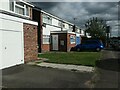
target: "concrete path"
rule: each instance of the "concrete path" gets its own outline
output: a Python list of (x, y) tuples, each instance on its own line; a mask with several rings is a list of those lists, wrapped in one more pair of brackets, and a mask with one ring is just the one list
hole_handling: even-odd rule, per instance
[(36, 65), (43, 67), (48, 67), (60, 69), (70, 70), (74, 71), (85, 72), (93, 72), (94, 71), (94, 67), (83, 66), (77, 65), (71, 65), (65, 64), (61, 64), (49, 63), (43, 62)]

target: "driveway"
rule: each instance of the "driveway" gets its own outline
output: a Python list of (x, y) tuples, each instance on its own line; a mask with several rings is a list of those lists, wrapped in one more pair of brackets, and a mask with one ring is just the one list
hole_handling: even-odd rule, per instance
[(89, 73), (83, 72), (85, 73), (71, 71), (55, 69), (51, 68), (44, 68), (36, 66), (28, 65), (19, 65), (21, 66), (17, 66), (7, 69), (3, 70), (3, 78), (2, 76), (3, 80), (2, 85), (4, 88), (87, 88), (89, 87), (86, 83), (90, 80), (93, 75), (93, 73)]
[(119, 65), (120, 65), (119, 59), (120, 61), (119, 55), (120, 57), (120, 53), (119, 51), (115, 51), (111, 49), (106, 49), (108, 50), (104, 50), (102, 51), (103, 55), (102, 59), (96, 62), (97, 67), (97, 71), (99, 79), (96, 84), (95, 87), (96, 88), (119, 88), (120, 82), (120, 69)]

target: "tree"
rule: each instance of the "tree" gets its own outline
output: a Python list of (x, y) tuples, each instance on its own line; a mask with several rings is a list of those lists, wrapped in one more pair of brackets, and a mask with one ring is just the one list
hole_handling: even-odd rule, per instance
[(95, 18), (94, 16), (93, 18), (87, 21), (85, 25), (86, 29), (85, 32), (91, 34), (89, 35), (93, 38), (101, 38), (99, 39), (103, 40), (104, 44), (105, 43), (106, 35), (106, 28), (107, 26), (105, 21), (101, 19), (96, 18), (98, 17)]

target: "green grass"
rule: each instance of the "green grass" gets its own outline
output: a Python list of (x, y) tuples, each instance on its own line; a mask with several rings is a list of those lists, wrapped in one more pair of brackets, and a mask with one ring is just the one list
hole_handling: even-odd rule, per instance
[(39, 54), (38, 57), (42, 58), (46, 58), (50, 60), (46, 61), (47, 62), (52, 63), (67, 64), (83, 65), (88, 66), (95, 66), (96, 59), (97, 60), (100, 58), (101, 52), (66, 52), (68, 53), (64, 52), (51, 52), (53, 53), (49, 53)]

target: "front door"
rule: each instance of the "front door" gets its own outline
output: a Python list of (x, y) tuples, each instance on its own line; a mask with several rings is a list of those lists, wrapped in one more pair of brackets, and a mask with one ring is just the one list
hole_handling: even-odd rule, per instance
[(58, 35), (52, 35), (52, 46), (53, 50), (58, 50)]

